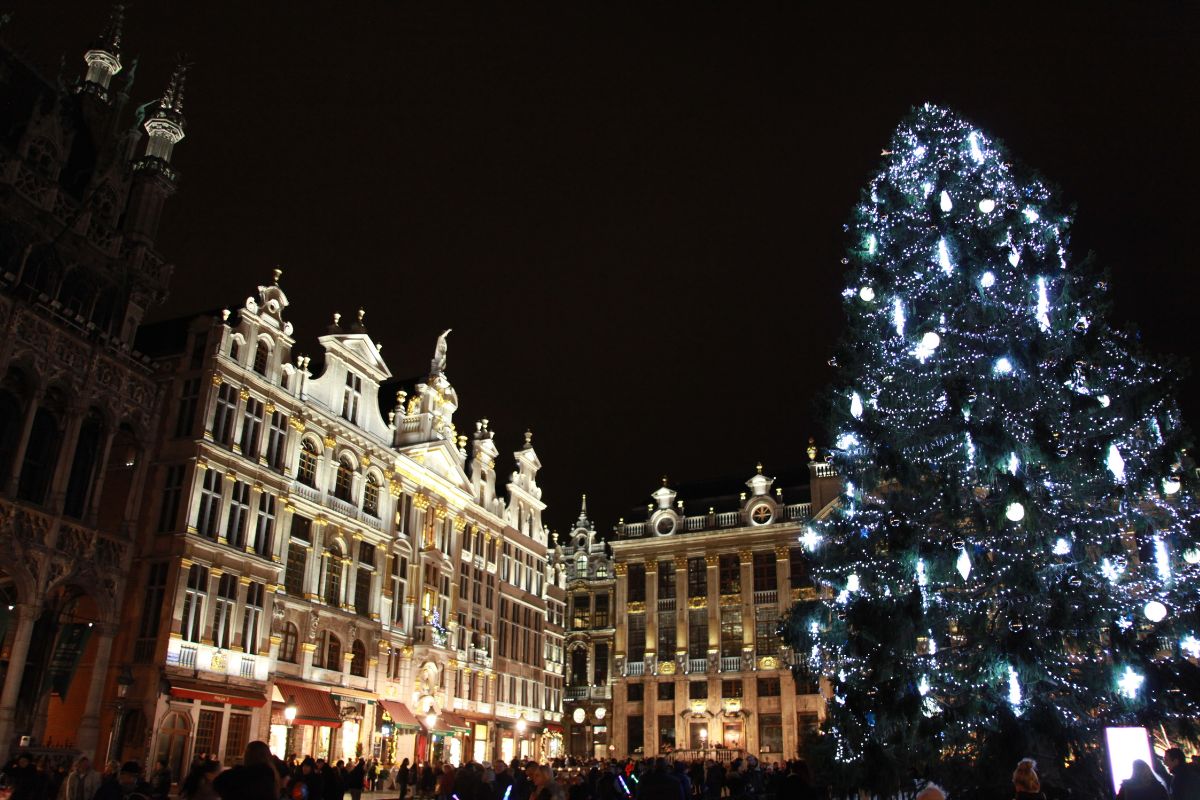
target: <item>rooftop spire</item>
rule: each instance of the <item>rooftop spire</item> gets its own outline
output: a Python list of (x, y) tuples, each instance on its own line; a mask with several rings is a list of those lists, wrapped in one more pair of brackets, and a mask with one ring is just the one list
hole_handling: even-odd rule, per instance
[(99, 36), (93, 45), (93, 49), (102, 49), (114, 55), (119, 56), (123, 33), (124, 11), (125, 7), (123, 3), (115, 3), (112, 7), (106, 23)]
[(112, 77), (121, 71), (120, 50), (124, 17), (124, 5), (119, 3), (113, 6), (105, 26), (98, 37), (84, 54), (87, 70), (80, 91), (94, 94), (103, 100), (108, 100), (108, 91)]
[(580, 513), (575, 525), (576, 529), (592, 530), (594, 526), (592, 522), (588, 517), (587, 510), (587, 496), (585, 492), (582, 496)]

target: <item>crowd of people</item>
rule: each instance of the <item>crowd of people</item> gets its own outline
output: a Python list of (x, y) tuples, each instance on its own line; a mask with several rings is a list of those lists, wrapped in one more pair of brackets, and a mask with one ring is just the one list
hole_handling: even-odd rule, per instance
[[(248, 744), (240, 764), (227, 769), (203, 753), (196, 757), (177, 788), (165, 761), (145, 775), (138, 762), (110, 762), (97, 772), (86, 757), (79, 758), (69, 770), (55, 768), (47, 761), (22, 752), (2, 773), (12, 800), (290, 800), (360, 800), (364, 791), (382, 792), (397, 800), (812, 800), (829, 797), (826, 790), (815, 785), (805, 761), (763, 764), (752, 756), (725, 763), (713, 760), (673, 760), (666, 758), (619, 761), (556, 761), (553, 766), (529, 761), (469, 763), (457, 767), (436, 761), (385, 766), (361, 758), (334, 762), (308, 756), (277, 759), (263, 741)], [(1162, 776), (1145, 761), (1135, 761), (1131, 777), (1122, 784), (1116, 800), (1200, 800), (1200, 767), (1187, 761), (1182, 751), (1172, 748), (1164, 753)], [(1034, 760), (1023, 759), (1012, 774), (1014, 800), (1046, 800)], [(931, 782), (915, 793), (916, 800), (947, 800), (947, 792)]]

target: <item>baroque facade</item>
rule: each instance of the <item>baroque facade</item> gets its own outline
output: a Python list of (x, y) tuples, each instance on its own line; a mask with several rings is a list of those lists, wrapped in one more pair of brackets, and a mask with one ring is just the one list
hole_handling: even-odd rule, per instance
[(164, 298), (171, 270), (155, 246), (161, 212), (179, 177), (172, 163), (173, 149), (184, 137), (184, 69), (177, 68), (162, 96), (134, 111), (128, 106), (134, 70), (122, 64), (123, 13), (118, 5), (99, 35), (83, 53), (79, 78), (47, 79), (6, 47), (0, 47), (0, 335), (0, 625), (2, 684), (0, 695), (0, 749), (23, 744), (60, 746), (104, 757), (102, 734), (113, 722), (115, 691), (128, 674), (118, 669), (115, 647), (158, 416), (159, 394), (150, 362), (132, 346), (144, 314)]
[[(611, 541), (615, 576), (612, 700), (613, 715), (619, 722), (612, 731), (612, 752), (619, 757), (672, 753), (723, 758), (749, 753), (768, 761), (797, 757), (806, 733), (816, 728), (824, 709), (818, 683), (792, 671), (792, 653), (782, 645), (778, 632), (781, 620), (795, 600), (811, 590), (806, 556), (799, 540), (807, 521), (836, 498), (839, 482), (830, 466), (813, 461), (815, 449), (810, 448), (807, 484), (779, 486), (759, 468), (736, 499), (699, 491), (685, 497), (664, 483), (652, 496), (645, 521), (619, 524)], [(687, 513), (685, 502), (700, 507), (700, 513)]]

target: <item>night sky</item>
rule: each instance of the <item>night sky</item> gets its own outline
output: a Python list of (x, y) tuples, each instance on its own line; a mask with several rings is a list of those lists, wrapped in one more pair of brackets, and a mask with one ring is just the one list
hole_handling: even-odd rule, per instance
[[(818, 15), (799, 3), (562, 3), (141, 1), (128, 10), (123, 62), (140, 55), (133, 104), (159, 95), (180, 50), (194, 63), (186, 91), (187, 138), (175, 149), (183, 182), (164, 222), (160, 249), (177, 265), (170, 301), (154, 318), (240, 303), (280, 265), (302, 351), (312, 352), (332, 313), (366, 308), (368, 327), (397, 377), (426, 371), (438, 332), (451, 327), (448, 371), (463, 404), (456, 418), (461, 431), (488, 416), (503, 453), (518, 448), (526, 426), (535, 433), (550, 524), (566, 530), (584, 490), (600, 530), (646, 501), (664, 473), (675, 482), (729, 475), (735, 492), (761, 459), (768, 474), (801, 464), (808, 436), (825, 439), (815, 399), (832, 374), (826, 363), (841, 328), (842, 227), (897, 122), (914, 104), (946, 103), (1004, 142), (1079, 207), (1071, 251), (1078, 258), (1090, 250), (1112, 271), (1116, 319), (1139, 327), (1152, 350), (1188, 356), (1194, 349), (1196, 237), (1200, 167), (1200, 29), (1194, 3), (1055, 3), (851, 4)], [(52, 77), (64, 53), (70, 78), (83, 74), (82, 51), (103, 25), (106, 3), (0, 2), (14, 16), (0, 34)], [(1192, 426), (1199, 425), (1194, 377), (1180, 398)]]

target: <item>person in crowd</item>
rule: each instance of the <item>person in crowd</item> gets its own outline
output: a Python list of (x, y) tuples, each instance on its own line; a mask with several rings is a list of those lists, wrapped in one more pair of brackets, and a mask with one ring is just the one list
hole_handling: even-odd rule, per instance
[(947, 792), (940, 786), (933, 783), (927, 783), (914, 798), (914, 800), (947, 800)]
[(285, 793), (287, 800), (320, 800), (323, 796), (323, 784), (322, 777), (316, 772), (316, 762), (310, 757), (305, 757), (300, 763), (298, 771), (294, 773), (288, 783)]
[(25, 752), (21, 752), (14, 761), (5, 768), (4, 775), (12, 791), (9, 800), (38, 800), (42, 785), (42, 778), (33, 762), (32, 754)]
[(396, 773), (394, 780), (395, 785), (398, 792), (398, 800), (405, 800), (409, 787), (410, 771), (409, 760), (406, 756), (402, 761)]
[(214, 782), (214, 788), (223, 800), (275, 800), (279, 797), (281, 786), (280, 774), (276, 767), (269, 745), (262, 741), (256, 740), (248, 743), (243, 755), (243, 763), (219, 775)]
[(437, 800), (451, 800), (451, 795), (453, 791), (453, 785), (455, 774), (454, 767), (447, 763), (443, 765), (438, 775), (435, 790)]
[(1167, 791), (1160, 780), (1154, 773), (1146, 761), (1139, 759), (1133, 762), (1133, 768), (1131, 777), (1122, 782), (1116, 800), (1170, 800)]
[(1194, 764), (1189, 764), (1181, 749), (1172, 747), (1166, 750), (1163, 757), (1163, 762), (1170, 775), (1168, 786), (1171, 800), (1200, 800), (1200, 767)]
[(531, 771), (531, 779), (534, 790), (531, 796), (531, 800), (566, 800), (561, 786), (554, 778), (550, 765), (535, 765)]
[(433, 797), (437, 779), (433, 763), (427, 761), (422, 768), (418, 785), (421, 797), (428, 799)]
[(160, 758), (155, 763), (155, 769), (150, 779), (151, 793), (153, 800), (168, 800), (171, 786), (173, 782), (173, 776), (165, 759)]
[(367, 777), (366, 766), (363, 758), (359, 757), (352, 766), (344, 772), (345, 778), (345, 782), (344, 791), (349, 793), (351, 800), (361, 800), (362, 794)]
[(205, 759), (194, 764), (180, 786), (179, 793), (181, 800), (219, 800), (219, 795), (213, 785), (213, 781), (219, 774), (221, 770), (219, 765)]
[(75, 761), (71, 770), (63, 782), (58, 795), (59, 800), (92, 800), (101, 785), (101, 775), (91, 768), (91, 763), (87, 756), (81, 756)]
[(343, 800), (345, 789), (343, 772), (344, 762), (340, 760), (335, 764), (326, 762), (321, 773), (323, 785), (321, 797), (325, 800)]
[(128, 798), (141, 798), (149, 800), (150, 796), (150, 786), (142, 778), (142, 772), (141, 765), (135, 761), (128, 761), (120, 767), (115, 781), (103, 782), (93, 800), (124, 800)]
[(667, 767), (667, 759), (657, 758), (647, 764), (648, 769), (642, 773), (636, 785), (635, 797), (639, 800), (687, 800), (682, 783), (678, 779)]
[(507, 791), (513, 784), (513, 776), (507, 763), (501, 760), (496, 760), (493, 764), (494, 777), (493, 784), (493, 789), (498, 800), (511, 800), (511, 793)]
[(1040, 779), (1036, 770), (1036, 760), (1029, 758), (1024, 758), (1018, 764), (1012, 776), (1015, 795), (1015, 800), (1046, 800), (1041, 788)]

